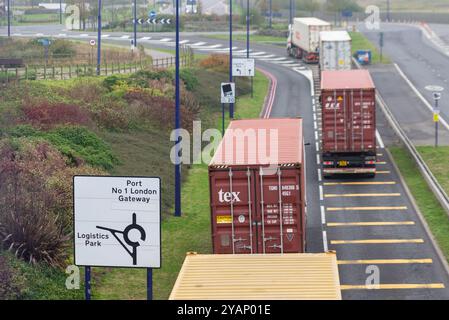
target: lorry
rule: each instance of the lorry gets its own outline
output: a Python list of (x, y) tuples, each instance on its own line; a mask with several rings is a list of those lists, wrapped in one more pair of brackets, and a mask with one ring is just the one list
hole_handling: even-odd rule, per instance
[(321, 71), (321, 94), (320, 98), (322, 118), (322, 134), (321, 145), (323, 176), (327, 178), (335, 174), (363, 174), (373, 178), (376, 173), (377, 152), (376, 147), (376, 89), (368, 70), (348, 70), (346, 71)]
[(313, 64), (319, 62), (319, 49), (320, 41), (319, 37), (321, 31), (331, 31), (331, 24), (325, 21), (311, 17), (305, 18), (294, 18), (293, 24), (289, 25), (289, 34), (287, 44), (287, 51), (289, 55), (298, 59), (302, 59), (306, 63)]
[(305, 172), (303, 130), (302, 119), (256, 119), (231, 121), (209, 165), (209, 177), (213, 254), (300, 253), (305, 252), (305, 228), (306, 224), (305, 205)]
[(344, 31), (324, 31), (320, 33), (320, 57), (319, 55), (320, 63), (320, 71), (331, 70), (351, 70), (352, 64), (352, 55), (351, 51), (352, 45), (352, 40), (348, 32)]

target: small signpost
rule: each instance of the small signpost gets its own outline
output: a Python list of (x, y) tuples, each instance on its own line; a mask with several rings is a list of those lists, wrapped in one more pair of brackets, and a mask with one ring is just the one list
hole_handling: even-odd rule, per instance
[(251, 97), (253, 97), (253, 81), (255, 74), (255, 59), (245, 58), (235, 58), (232, 63), (233, 71), (233, 76), (236, 77), (251, 77)]
[(48, 63), (49, 46), (51, 45), (51, 40), (46, 38), (41, 38), (43, 39), (39, 39), (38, 41), (44, 48), (45, 61), (45, 65), (49, 64)]
[(225, 110), (225, 104), (234, 104), (235, 102), (235, 95), (236, 97), (235, 90), (235, 83), (228, 82), (230, 83), (221, 83), (221, 94), (222, 114), (222, 133), (224, 136)]
[(90, 300), (91, 294), (90, 286), (91, 266), (102, 267), (114, 267), (147, 268), (147, 299), (152, 300), (152, 268), (161, 268), (161, 183), (159, 177), (122, 177), (100, 176), (75, 176), (73, 181), (74, 199), (74, 242), (75, 264), (86, 268), (85, 276), (86, 300)]
[(433, 120), (435, 123), (435, 147), (438, 147), (438, 134), (440, 117), (439, 100), (441, 99), (444, 88), (440, 86), (433, 85), (429, 85), (425, 87), (425, 89), (433, 93), (434, 102), (433, 115)]
[(233, 76), (238, 77), (238, 76), (243, 77), (254, 77), (255, 75), (255, 59), (238, 59), (234, 58), (233, 61)]
[(383, 60), (383, 55), (384, 39), (384, 33), (382, 32), (380, 32), (379, 37), (380, 56), (380, 62), (384, 61)]

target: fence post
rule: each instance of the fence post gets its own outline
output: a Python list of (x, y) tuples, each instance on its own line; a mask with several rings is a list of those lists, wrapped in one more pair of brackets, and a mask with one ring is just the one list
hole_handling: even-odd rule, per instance
[(64, 79), (63, 74), (63, 67), (61, 64), (61, 80), (63, 80)]
[(15, 70), (16, 76), (16, 82), (18, 83), (19, 82), (19, 78), (18, 69), (16, 66)]
[(120, 61), (118, 61), (118, 72), (120, 75), (121, 72)]
[(37, 81), (39, 77), (38, 75), (37, 68), (35, 65), (34, 69), (36, 78)]
[(56, 66), (52, 65), (52, 75), (53, 81), (55, 78), (55, 67)]
[(71, 65), (69, 65), (69, 80), (72, 76), (72, 72)]
[(28, 68), (26, 65), (25, 70), (25, 79), (28, 80)]
[(46, 65), (44, 65), (44, 78), (45, 80), (47, 75), (46, 72)]

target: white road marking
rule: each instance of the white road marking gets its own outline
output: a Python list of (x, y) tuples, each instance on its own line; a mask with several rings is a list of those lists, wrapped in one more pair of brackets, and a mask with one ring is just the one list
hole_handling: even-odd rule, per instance
[(128, 35), (123, 35), (119, 38), (124, 39), (128, 39), (131, 37)]
[(318, 169), (318, 179), (320, 183), (322, 180), (322, 174), (321, 169)]
[(324, 226), (326, 223), (325, 211), (325, 207), (323, 206), (320, 207), (321, 211), (321, 221)]
[(144, 37), (140, 38), (140, 40), (149, 40), (152, 38), (150, 37)]
[(170, 42), (173, 40), (169, 38), (164, 38), (159, 40), (161, 42)]
[(320, 148), (319, 146), (319, 142), (316, 142), (316, 151), (319, 152)]
[(319, 195), (320, 201), (323, 201), (324, 200), (323, 187), (321, 184), (319, 187)]
[(383, 141), (377, 129), (376, 131), (376, 136), (378, 143), (381, 148), (385, 148), (384, 142)]
[(258, 56), (266, 54), (266, 52), (259, 52), (251, 53), (250, 51), (250, 56)]
[(80, 37), (87, 37), (90, 35), (88, 34), (80, 34)]
[[(433, 112), (433, 107), (424, 97), (413, 84), (408, 78), (397, 64), (393, 64), (403, 79), (407, 82), (410, 87), (430, 111)], [(447, 121), (440, 115), (440, 121), (449, 131), (449, 125)]]
[(183, 40), (179, 42), (181, 44), (185, 44), (191, 41), (189, 40)]
[(194, 44), (192, 44), (192, 47), (201, 46), (205, 45), (207, 43), (203, 42), (198, 42)]
[(100, 37), (105, 38), (111, 37), (109, 36), (111, 35), (106, 34), (105, 34)]
[(328, 251), (328, 247), (327, 232), (325, 231), (323, 231), (323, 244), (324, 252), (327, 252)]
[(320, 163), (320, 156), (321, 155), (317, 154), (317, 165), (320, 165), (321, 161)]

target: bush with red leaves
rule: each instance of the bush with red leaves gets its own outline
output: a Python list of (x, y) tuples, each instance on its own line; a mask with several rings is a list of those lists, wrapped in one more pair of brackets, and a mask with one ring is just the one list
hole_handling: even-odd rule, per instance
[(24, 122), (32, 124), (35, 127), (46, 130), (54, 127), (57, 125), (87, 125), (91, 122), (88, 113), (76, 105), (62, 104), (64, 103), (51, 104), (47, 102), (42, 102), (36, 105), (27, 105), (22, 108), (24, 113)]

